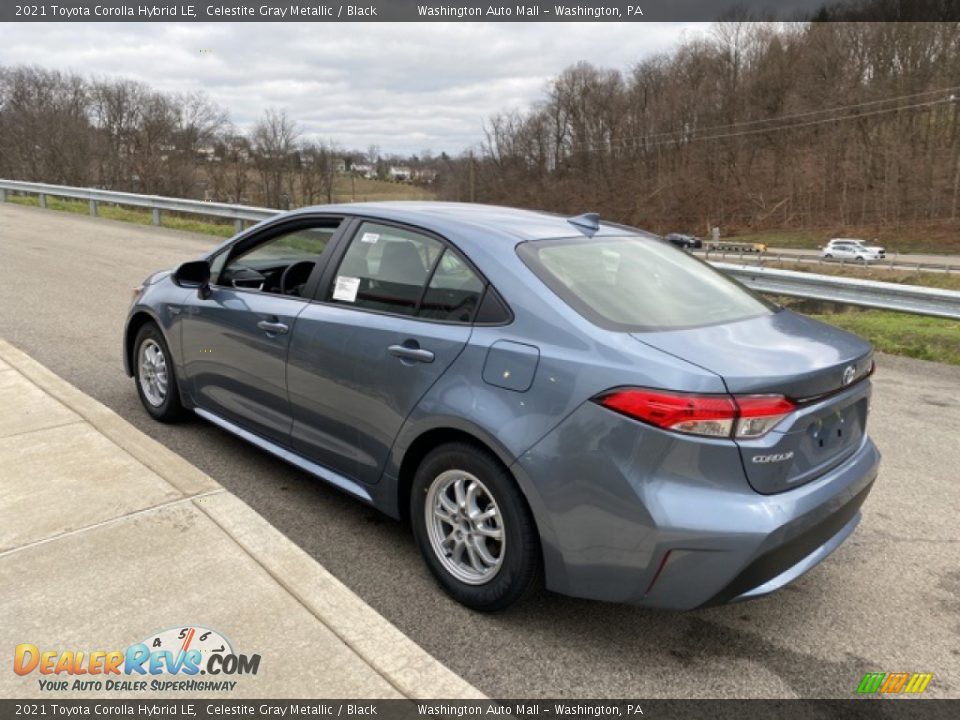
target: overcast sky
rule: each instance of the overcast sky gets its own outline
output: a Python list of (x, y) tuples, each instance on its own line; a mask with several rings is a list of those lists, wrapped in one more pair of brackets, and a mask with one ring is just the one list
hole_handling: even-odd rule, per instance
[(428, 148), (456, 154), (480, 140), (483, 120), (497, 111), (525, 107), (540, 97), (547, 81), (569, 65), (583, 59), (600, 66), (626, 69), (647, 55), (671, 49), (684, 37), (708, 31), (704, 25), (612, 23), (580, 24), (520, 23), (415, 23), (377, 24), (272, 23), (64, 24), (0, 24), (0, 64), (32, 64), (99, 77), (126, 77), (143, 81), (162, 91), (202, 90), (228, 110), (234, 123), (247, 130), (266, 107), (285, 108), (305, 134), (333, 140), (345, 148), (363, 149), (377, 143), (383, 152), (412, 153)]

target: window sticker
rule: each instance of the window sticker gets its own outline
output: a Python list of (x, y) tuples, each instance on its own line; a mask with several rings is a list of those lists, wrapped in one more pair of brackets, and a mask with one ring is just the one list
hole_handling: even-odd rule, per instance
[(342, 276), (337, 276), (333, 293), (333, 299), (353, 303), (356, 299), (360, 283), (360, 278), (356, 277)]
[(371, 232), (366, 232), (361, 236), (360, 241), (365, 243), (376, 244), (380, 238), (380, 234)]

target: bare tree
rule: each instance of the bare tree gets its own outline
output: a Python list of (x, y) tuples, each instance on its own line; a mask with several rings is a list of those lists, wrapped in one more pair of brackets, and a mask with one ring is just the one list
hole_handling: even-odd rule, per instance
[(299, 132), (294, 122), (289, 118), (284, 110), (268, 109), (254, 128), (252, 138), (253, 161), (260, 178), (263, 201), (269, 207), (278, 207), (290, 206), (290, 197), (286, 190), (285, 177), (293, 167), (294, 155)]

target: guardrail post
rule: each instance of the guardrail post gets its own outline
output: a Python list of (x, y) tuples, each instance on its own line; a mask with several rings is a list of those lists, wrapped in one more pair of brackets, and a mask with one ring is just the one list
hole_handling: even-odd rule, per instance
[(244, 219), (237, 218), (234, 222), (235, 233), (241, 233), (244, 229)]
[(160, 219), (160, 208), (152, 208), (152, 221), (153, 225), (159, 226), (161, 224)]
[(38, 197), (38, 203), (40, 208), (47, 208), (47, 199), (45, 194), (39, 192)]
[(98, 213), (97, 201), (91, 199), (89, 202), (89, 214), (94, 217), (96, 217)]

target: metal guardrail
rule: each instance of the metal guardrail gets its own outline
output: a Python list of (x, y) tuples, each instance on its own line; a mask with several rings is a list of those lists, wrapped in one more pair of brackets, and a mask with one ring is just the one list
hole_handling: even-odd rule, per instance
[(281, 211), (266, 208), (165, 197), (103, 190), (92, 188), (82, 188), (49, 184), (15, 181), (0, 179), (0, 202), (6, 201), (6, 193), (10, 191), (38, 195), (40, 207), (46, 207), (47, 196), (85, 200), (89, 202), (89, 214), (96, 217), (99, 203), (147, 208), (151, 210), (153, 224), (160, 225), (161, 210), (189, 214), (195, 214), (233, 220), (238, 233), (242, 229), (246, 221), (258, 222), (277, 214)]
[[(960, 292), (955, 291), (777, 269), (755, 265), (738, 265), (711, 261), (714, 266), (736, 278), (749, 287), (760, 292), (954, 319), (960, 319)], [(245, 221), (261, 221), (281, 212), (272, 209), (120, 192), (0, 179), (0, 202), (6, 200), (6, 193), (10, 191), (38, 195), (41, 207), (46, 207), (46, 196), (87, 200), (90, 204), (90, 214), (96, 216), (98, 202), (147, 208), (153, 212), (153, 223), (159, 225), (161, 210), (232, 219), (239, 232)]]
[(710, 263), (715, 267), (730, 275), (752, 289), (763, 293), (811, 299), (960, 320), (960, 291), (883, 282), (855, 278), (831, 276), (748, 265), (736, 265), (724, 263)]
[(769, 251), (761, 254), (716, 250), (695, 252), (705, 259), (718, 258), (722, 262), (726, 262), (729, 256), (742, 263), (750, 262), (762, 266), (792, 264), (810, 264), (867, 269), (938, 272), (947, 273), (960, 272), (960, 264), (918, 262), (900, 258), (900, 253), (888, 254), (884, 259), (867, 262), (844, 259), (827, 259), (818, 254), (800, 253), (786, 253)]

